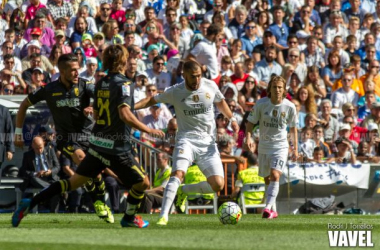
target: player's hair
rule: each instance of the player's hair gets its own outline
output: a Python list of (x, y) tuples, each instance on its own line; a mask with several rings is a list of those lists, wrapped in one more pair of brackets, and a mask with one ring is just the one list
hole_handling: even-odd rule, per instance
[(59, 57), (58, 62), (57, 64), (59, 69), (61, 72), (65, 70), (67, 67), (69, 63), (73, 62), (77, 62), (79, 63), (78, 57), (74, 54), (72, 53), (68, 53), (70, 54), (64, 54)]
[(183, 66), (183, 71), (185, 72), (189, 71), (189, 70), (194, 72), (195, 71), (198, 69), (201, 69), (201, 65), (196, 61), (192, 60), (188, 60), (190, 61), (186, 61)]
[(103, 69), (104, 71), (108, 70), (110, 72), (123, 72), (125, 68), (129, 55), (127, 49), (123, 46), (119, 44), (115, 45), (108, 46), (104, 51), (103, 54)]
[(223, 31), (223, 27), (221, 25), (217, 24), (212, 24), (208, 27), (207, 32), (208, 37), (210, 35), (216, 35), (222, 32)]
[(284, 91), (283, 96), (283, 98), (285, 98), (287, 93), (286, 90), (286, 84), (287, 84), (285, 79), (283, 77), (275, 75), (272, 75), (268, 85), (267, 88), (267, 94), (268, 98), (271, 98), (271, 90), (270, 92), (272, 85), (276, 82), (282, 82), (283, 84)]

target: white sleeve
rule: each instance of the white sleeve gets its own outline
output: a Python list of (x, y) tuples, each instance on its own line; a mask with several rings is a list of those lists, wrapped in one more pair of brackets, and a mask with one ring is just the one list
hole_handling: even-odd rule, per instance
[(288, 123), (290, 128), (297, 127), (298, 120), (296, 111), (294, 106), (291, 106), (289, 111), (290, 113), (290, 115), (289, 115), (287, 123)]
[(202, 49), (203, 47), (201, 46), (202, 42), (199, 42), (191, 51), (190, 53), (195, 57), (196, 57), (200, 54), (202, 53), (203, 49)]
[(174, 94), (175, 86), (177, 85), (175, 85), (168, 88), (162, 93), (155, 96), (154, 99), (155, 99), (157, 103), (166, 103), (173, 104), (175, 99), (174, 98)]
[(214, 103), (218, 103), (222, 101), (222, 100), (226, 98), (224, 96), (219, 89), (216, 84), (215, 85), (213, 81), (212, 84), (211, 82), (212, 86), (214, 86), (215, 93), (214, 102)]
[(248, 117), (247, 120), (253, 124), (257, 124), (259, 122), (260, 118), (260, 107), (261, 106), (258, 105), (254, 106), (251, 112), (250, 112)]

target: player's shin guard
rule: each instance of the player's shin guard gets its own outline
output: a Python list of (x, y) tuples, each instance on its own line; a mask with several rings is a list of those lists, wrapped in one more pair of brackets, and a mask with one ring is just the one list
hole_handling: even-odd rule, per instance
[(163, 217), (168, 217), (169, 211), (172, 205), (177, 192), (178, 187), (180, 186), (181, 182), (178, 178), (173, 176), (174, 177), (170, 177), (169, 181), (166, 187), (164, 192), (164, 196), (162, 202), (162, 206), (160, 216)]
[(273, 204), (275, 204), (276, 200), (279, 190), (279, 182), (273, 182), (271, 181), (268, 187), (267, 193), (267, 197), (266, 208), (271, 209), (272, 209)]
[(124, 215), (124, 219), (128, 221), (133, 220), (134, 217), (137, 212), (137, 211), (140, 206), (141, 202), (144, 197), (144, 192), (137, 191), (136, 189), (132, 188), (129, 192), (127, 199), (127, 207)]
[(30, 209), (31, 209), (38, 204), (42, 202), (50, 199), (56, 195), (63, 193), (67, 191), (71, 191), (71, 186), (69, 180), (61, 180), (51, 184), (51, 185), (43, 190), (33, 198), (30, 205)]
[(97, 178), (93, 179), (93, 181), (95, 188), (93, 192), (96, 197), (96, 200), (99, 200), (105, 203), (105, 183), (101, 175), (99, 178)]
[(203, 181), (196, 184), (191, 184), (185, 185), (182, 187), (182, 191), (186, 194), (193, 193), (202, 193), (206, 194), (210, 193), (214, 193), (214, 191), (211, 186), (207, 181)]

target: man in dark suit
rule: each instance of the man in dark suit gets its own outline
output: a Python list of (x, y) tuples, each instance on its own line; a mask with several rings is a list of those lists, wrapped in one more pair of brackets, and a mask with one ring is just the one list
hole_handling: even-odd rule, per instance
[[(4, 135), (0, 138), (0, 168), (5, 159), (9, 161), (13, 158), (13, 154), (15, 150), (13, 140), (13, 135), (14, 131), (11, 117), (9, 112), (7, 108), (1, 105), (0, 106), (0, 134)], [(0, 173), (1, 175), (1, 170)]]
[[(21, 166), (19, 177), (24, 178), (24, 182), (22, 186), (25, 189), (29, 187), (34, 188), (46, 188), (52, 183), (59, 180), (58, 173), (60, 169), (59, 162), (53, 148), (45, 147), (44, 141), (42, 137), (36, 136), (32, 142), (32, 149), (24, 153), (22, 167)], [(59, 197), (56, 197), (50, 200), (50, 209), (57, 212), (59, 200)]]

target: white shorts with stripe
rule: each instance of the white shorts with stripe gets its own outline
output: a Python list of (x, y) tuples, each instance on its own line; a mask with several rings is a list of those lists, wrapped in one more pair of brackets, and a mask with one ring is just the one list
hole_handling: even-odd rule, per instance
[(282, 173), (284, 168), (286, 165), (288, 157), (288, 149), (285, 150), (280, 150), (274, 153), (270, 154), (261, 154), (259, 153), (258, 161), (259, 167), (259, 176), (264, 177), (266, 177), (270, 175), (271, 168), (281, 172)]

